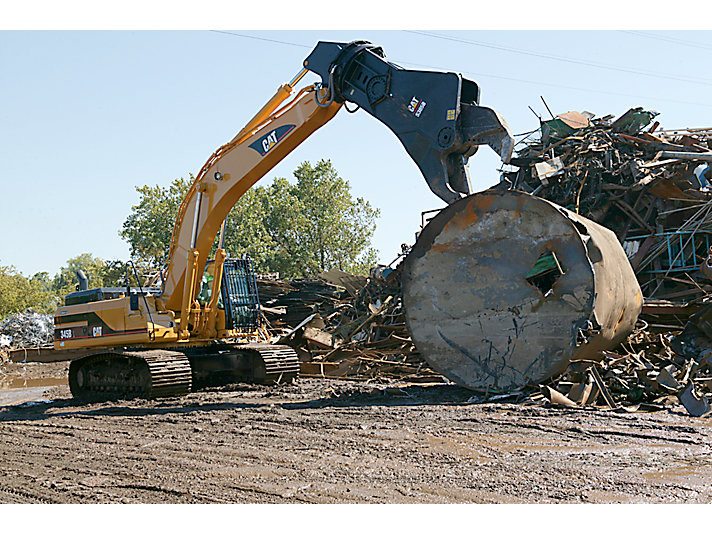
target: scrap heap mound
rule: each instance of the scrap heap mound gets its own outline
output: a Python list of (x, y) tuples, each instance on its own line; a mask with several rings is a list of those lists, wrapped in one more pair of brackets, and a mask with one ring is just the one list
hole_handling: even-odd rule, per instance
[(54, 333), (54, 320), (52, 315), (47, 315), (38, 313), (30, 310), (12, 315), (0, 322), (0, 360), (4, 359), (7, 350), (22, 348), (33, 348), (52, 344)]
[(709, 414), (712, 373), (710, 358), (712, 351), (712, 238), (712, 193), (708, 188), (709, 164), (712, 160), (712, 129), (658, 130), (657, 112), (634, 108), (614, 120), (612, 114), (598, 119), (591, 113), (568, 112), (541, 123), (540, 128), (522, 141), (509, 169), (504, 170), (498, 188), (524, 191), (552, 201), (611, 229), (619, 239), (638, 278), (645, 300), (639, 328), (614, 352), (605, 352), (600, 362), (573, 362), (562, 376), (532, 395), (529, 391), (513, 392), (505, 396), (536, 402), (545, 398), (548, 402), (572, 405), (596, 405), (625, 409), (657, 409), (680, 402), (693, 415)]
[(286, 281), (258, 279), (258, 287), (263, 305), (263, 310), (271, 331), (279, 343), (292, 346), (300, 356), (302, 376), (335, 377), (367, 381), (387, 382), (393, 380), (405, 380), (411, 382), (446, 382), (445, 378), (435, 372), (419, 357), (407, 331), (403, 310), (400, 286), (400, 270), (382, 266), (371, 269), (371, 276), (367, 277), (334, 271), (322, 274), (323, 279)]
[[(472, 402), (497, 400), (625, 410), (658, 410), (681, 404), (694, 416), (706, 415), (712, 411), (712, 256), (712, 195), (707, 186), (708, 162), (712, 161), (712, 129), (658, 130), (657, 113), (635, 107), (616, 119), (611, 115), (599, 118), (587, 113), (570, 112), (541, 123), (540, 128), (519, 143), (520, 148), (496, 188), (519, 190), (550, 200), (611, 229), (622, 243), (646, 298), (638, 328), (616, 350), (603, 352), (599, 361), (573, 361), (561, 376), (546, 383), (527, 385), (515, 391), (476, 391)], [(365, 278), (335, 271), (322, 275), (320, 280), (260, 281), (260, 292), (274, 337), (294, 347), (301, 356), (303, 375), (342, 377), (363, 380), (406, 380), (412, 382), (447, 382), (420, 358), (408, 334), (403, 313), (399, 270), (381, 266)]]
[(708, 190), (705, 175), (712, 157), (712, 129), (658, 130), (659, 122), (650, 123), (658, 113), (635, 107), (613, 121), (611, 115), (598, 119), (589, 113), (570, 112), (541, 123), (538, 140), (519, 142), (523, 145), (510, 163), (515, 169), (502, 172), (502, 181), (497, 187), (525, 191), (554, 202), (612, 230), (622, 244), (638, 277), (644, 296), (653, 305), (652, 299), (697, 303), (712, 292), (710, 280), (700, 271), (712, 242), (712, 193)]

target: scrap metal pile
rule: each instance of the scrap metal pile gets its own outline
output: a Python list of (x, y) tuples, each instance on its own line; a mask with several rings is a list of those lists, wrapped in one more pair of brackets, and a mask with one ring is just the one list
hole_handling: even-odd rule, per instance
[[(448, 383), (447, 379), (432, 370), (419, 355), (408, 334), (403, 313), (399, 269), (393, 270), (381, 267), (371, 278), (362, 277), (364, 286), (355, 293), (321, 280), (279, 281), (260, 281), (260, 287), (272, 295), (265, 314), (270, 322), (270, 330), (276, 339), (295, 348), (300, 357), (303, 376), (340, 378), (372, 382)], [(475, 403), (501, 401), (527, 404), (609, 409), (632, 412), (662, 410), (681, 404), (691, 415), (702, 416), (712, 412), (712, 312), (697, 314), (684, 330), (657, 332), (642, 320), (637, 328), (617, 349), (601, 352), (602, 360), (574, 360), (561, 375), (543, 384), (529, 384), (514, 391), (503, 392), (493, 389), (476, 392), (470, 400)], [(298, 303), (302, 313), (309, 313), (294, 323), (300, 315), (281, 313), (282, 309), (292, 305), (296, 287), (309, 300)], [(291, 325), (284, 317), (293, 317)]]
[(337, 286), (322, 279), (286, 281), (258, 279), (258, 286), (264, 306), (263, 311), (275, 340), (293, 347), (301, 359), (301, 376), (335, 377), (367, 381), (387, 381), (395, 379), (417, 382), (445, 382), (444, 378), (432, 370), (418, 355), (406, 329), (400, 286), (399, 271), (382, 266), (372, 270), (370, 277), (335, 272), (323, 273), (323, 277), (341, 284)]
[(594, 405), (631, 410), (639, 409), (652, 410), (680, 402), (693, 416), (709, 414), (711, 397), (712, 313), (712, 248), (712, 192), (708, 189), (707, 175), (712, 157), (712, 128), (658, 130), (657, 113), (635, 107), (616, 119), (610, 115), (600, 118), (588, 113), (569, 112), (542, 122), (539, 129), (523, 140), (511, 163), (514, 168), (503, 171), (499, 188), (524, 191), (552, 201), (610, 228), (620, 241), (635, 272), (645, 297), (641, 325), (616, 351), (604, 351), (602, 361), (573, 361), (562, 376), (541, 387), (541, 392), (522, 391), (510, 393), (521, 400), (569, 405)]
[[(622, 244), (646, 298), (638, 328), (616, 349), (599, 353), (600, 359), (572, 361), (561, 375), (543, 384), (528, 384), (514, 391), (477, 390), (471, 401), (514, 400), (521, 402), (628, 410), (656, 410), (681, 403), (692, 416), (709, 414), (712, 388), (712, 260), (708, 256), (712, 242), (712, 197), (705, 174), (712, 159), (712, 129), (658, 130), (657, 113), (635, 107), (617, 119), (573, 112), (542, 122), (538, 131), (521, 141), (519, 149), (496, 188), (521, 191), (545, 198), (611, 229)], [(321, 281), (272, 282), (272, 294), (262, 281), (260, 288), (274, 334), (299, 352), (306, 375), (439, 382), (446, 382), (419, 357), (406, 328), (400, 286), (400, 270), (381, 269), (359, 283), (353, 275), (349, 283), (327, 277), (334, 285)]]
[(2, 352), (10, 349), (29, 348), (44, 346), (52, 343), (54, 334), (54, 321), (53, 316), (37, 313), (31, 310), (14, 314), (8, 317), (0, 323), (0, 359), (2, 359)]
[[(712, 157), (712, 129), (658, 130), (659, 122), (650, 123), (658, 113), (635, 107), (615, 120), (609, 115), (598, 119), (589, 113), (568, 112), (541, 123), (536, 140), (523, 139), (512, 163), (513, 169), (504, 171), (501, 183), (496, 187), (525, 191), (554, 202), (613, 230), (626, 251), (649, 305), (655, 304), (650, 298), (682, 303), (697, 303), (712, 294), (712, 283), (708, 277), (710, 270), (703, 269), (712, 241), (712, 197), (705, 175)], [(692, 306), (688, 311), (699, 311)]]

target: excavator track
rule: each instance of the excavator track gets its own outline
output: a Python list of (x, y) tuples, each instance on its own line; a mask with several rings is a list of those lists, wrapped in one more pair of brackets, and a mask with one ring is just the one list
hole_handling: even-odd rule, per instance
[(240, 350), (252, 355), (253, 358), (261, 360), (261, 364), (258, 360), (252, 370), (254, 382), (262, 384), (269, 384), (282, 383), (290, 381), (298, 376), (300, 367), (297, 353), (291, 347), (279, 345), (257, 344), (248, 344), (240, 347)]
[(299, 376), (299, 358), (292, 348), (286, 346), (251, 343), (221, 346), (218, 350), (186, 355), (182, 352), (169, 350), (127, 350), (95, 354), (71, 362), (69, 372), (69, 383), (72, 394), (76, 399), (96, 401), (135, 397), (152, 398), (185, 395), (197, 388), (237, 382), (248, 382), (268, 385), (288, 382)]
[(74, 397), (80, 399), (109, 399), (131, 397), (155, 398), (159, 397), (184, 395), (191, 391), (192, 383), (192, 373), (188, 358), (181, 352), (161, 350), (101, 353), (72, 361), (69, 370), (69, 386)]
[(299, 363), (297, 354), (291, 347), (256, 343), (246, 344), (227, 344), (214, 347), (210, 350), (193, 352), (188, 354), (193, 373), (193, 387), (198, 389), (204, 387), (219, 386), (237, 382), (244, 382), (268, 385), (289, 382), (299, 375)]

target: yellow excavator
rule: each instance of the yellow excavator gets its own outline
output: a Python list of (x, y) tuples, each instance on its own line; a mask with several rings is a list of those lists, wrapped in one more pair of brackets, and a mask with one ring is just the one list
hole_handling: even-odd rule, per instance
[[(122, 396), (155, 397), (184, 394), (203, 385), (239, 380), (266, 383), (289, 380), (298, 375), (299, 365), (296, 353), (289, 347), (253, 342), (261, 326), (258, 294), (250, 260), (228, 258), (223, 247), (226, 216), (242, 195), (290, 152), (337, 113), (348, 104), (359, 107), (389, 127), (418, 166), (432, 191), (449, 204), (472, 192), (465, 164), (482, 143), (491, 146), (506, 162), (512, 154), (513, 137), (497, 112), (479, 105), (479, 85), (455, 73), (407, 70), (387, 60), (382, 48), (363, 40), (348, 43), (319, 42), (303, 63), (303, 69), (277, 92), (232, 140), (219, 148), (204, 164), (182, 202), (174, 226), (167, 264), (157, 284), (142, 288), (136, 273), (134, 287), (128, 274), (126, 287), (89, 289), (86, 278), (80, 280), (78, 290), (66, 296), (65, 305), (58, 308), (55, 318), (54, 350), (71, 358), (69, 381), (72, 394), (78, 398), (112, 398)], [(310, 70), (321, 80), (296, 91), (297, 85)], [(217, 237), (219, 247), (212, 258), (208, 257)], [(210, 284), (201, 283), (206, 272), (213, 276)]]

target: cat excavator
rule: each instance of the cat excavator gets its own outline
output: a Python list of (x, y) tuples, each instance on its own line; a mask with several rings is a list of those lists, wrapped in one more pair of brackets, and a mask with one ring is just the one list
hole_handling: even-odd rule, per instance
[[(290, 380), (299, 374), (297, 355), (290, 347), (254, 342), (261, 327), (258, 294), (250, 260), (228, 258), (223, 247), (226, 217), (238, 200), (254, 184), (316, 130), (330, 121), (343, 106), (353, 112), (355, 105), (391, 128), (420, 170), (433, 193), (449, 204), (472, 192), (466, 163), (481, 145), (490, 145), (506, 163), (512, 154), (513, 138), (504, 120), (494, 110), (479, 106), (480, 86), (456, 73), (405, 69), (387, 59), (381, 47), (362, 40), (346, 43), (320, 41), (304, 61), (301, 70), (290, 82), (282, 86), (234, 138), (214, 152), (200, 170), (180, 206), (173, 230), (167, 264), (158, 282), (143, 288), (134, 269), (135, 287), (127, 273), (126, 287), (89, 289), (85, 277), (56, 312), (54, 351), (65, 353), (70, 360), (69, 387), (76, 398), (154, 397), (181, 395), (207, 384), (239, 380), (269, 383)], [(297, 90), (297, 84), (311, 71), (321, 80)], [(213, 257), (209, 256), (217, 238), (218, 245)]]

